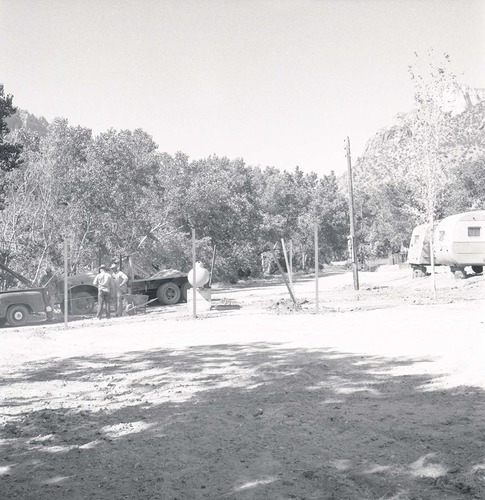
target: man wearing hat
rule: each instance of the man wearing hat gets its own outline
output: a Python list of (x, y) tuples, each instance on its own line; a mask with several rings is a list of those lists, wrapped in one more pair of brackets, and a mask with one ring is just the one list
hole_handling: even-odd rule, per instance
[(115, 316), (121, 316), (123, 307), (123, 294), (128, 293), (128, 279), (127, 275), (118, 269), (117, 265), (114, 262), (110, 267), (112, 275), (114, 286), (115, 298), (116, 312)]
[(99, 269), (99, 274), (95, 278), (93, 282), (94, 286), (98, 287), (98, 305), (97, 318), (102, 319), (103, 306), (106, 308), (106, 318), (109, 319), (111, 315), (110, 310), (110, 298), (114, 291), (113, 279), (111, 275), (108, 271), (106, 265), (101, 265)]

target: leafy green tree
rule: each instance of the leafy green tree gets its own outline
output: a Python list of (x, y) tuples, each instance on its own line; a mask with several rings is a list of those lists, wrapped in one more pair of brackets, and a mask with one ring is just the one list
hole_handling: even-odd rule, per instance
[(207, 264), (211, 258), (211, 247), (217, 246), (217, 267), (216, 271), (221, 279), (235, 279), (239, 267), (252, 266), (257, 255), (255, 249), (257, 245), (259, 213), (257, 199), (252, 186), (251, 169), (241, 160), (233, 160), (223, 157), (212, 156), (206, 159), (190, 162), (186, 155), (179, 153), (174, 157), (162, 154), (162, 163), (160, 171), (160, 182), (164, 187), (166, 195), (165, 213), (171, 226), (190, 237), (191, 227), (195, 227), (197, 238), (210, 243), (209, 247), (205, 244), (198, 249), (199, 258)]
[(347, 236), (349, 233), (349, 224), (348, 197), (343, 194), (338, 185), (338, 181), (333, 170), (331, 173), (322, 177), (318, 183), (316, 197), (316, 209), (318, 216), (320, 241), (319, 246), (322, 261), (329, 263), (332, 260), (341, 259), (346, 255), (347, 249)]
[(13, 95), (5, 95), (4, 85), (0, 83), (0, 170), (4, 172), (8, 172), (21, 165), (21, 157), (22, 147), (18, 144), (12, 144), (5, 140), (9, 130), (6, 121), (7, 118), (15, 113), (16, 109), (13, 105)]
[(163, 201), (158, 195), (160, 190), (157, 175), (159, 168), (159, 159), (156, 145), (148, 134), (141, 130), (130, 131), (126, 130), (118, 131), (110, 130), (95, 137), (88, 153), (87, 165), (90, 189), (84, 194), (85, 198), (84, 205), (97, 215), (89, 240), (98, 244), (104, 254), (116, 256), (121, 253), (128, 254), (135, 250), (144, 236), (150, 233), (153, 222), (149, 220), (149, 216)]
[(447, 215), (483, 206), (484, 194), (481, 181), (485, 155), (485, 131), (482, 126), (485, 115), (485, 102), (472, 103), (467, 88), (458, 84), (456, 77), (449, 69), (449, 58), (445, 58), (437, 63), (432, 60), (424, 69), (420, 67), (420, 58), (410, 70), (415, 87), (415, 109), (399, 117), (396, 125), (379, 133), (370, 141), (364, 155), (355, 166), (356, 209), (360, 240), (370, 255), (384, 255), (398, 251), (402, 244), (407, 246), (413, 227), (424, 222), (431, 223)]
[(345, 198), (338, 185), (338, 180), (333, 172), (319, 180), (315, 173), (304, 174), (298, 167), (293, 173), (282, 172), (272, 168), (268, 168), (263, 171), (256, 169), (254, 173), (261, 206), (262, 222), (260, 228), (262, 247), (270, 248), (282, 238), (292, 242), (294, 258), (294, 269), (305, 268), (314, 260), (314, 229), (316, 221), (319, 226), (319, 240), (320, 262), (329, 262), (336, 257), (340, 257), (346, 248), (346, 236), (348, 232), (348, 212)]
[(6, 193), (6, 210), (0, 216), (1, 226), (3, 230), (1, 242), (4, 251), (19, 269), (33, 280), (37, 279), (41, 270), (48, 262), (55, 267), (62, 267), (62, 245), (64, 236), (70, 237), (71, 243), (70, 261), (76, 268), (81, 255), (85, 256), (85, 249), (76, 237), (82, 224), (77, 211), (82, 199), (81, 176), (86, 160), (86, 150), (91, 139), (91, 132), (87, 129), (69, 127), (66, 120), (54, 120), (49, 127), (47, 135), (38, 144), (30, 143), (24, 146), (23, 156), (24, 164), (19, 168), (7, 174), (9, 178), (9, 188)]
[(485, 115), (485, 103), (483, 101), (469, 107), (464, 112), (450, 118), (450, 126), (451, 136), (448, 140), (452, 147), (448, 147), (447, 154), (451, 167), (450, 178), (447, 188), (447, 193), (441, 211), (442, 215), (446, 216), (466, 211), (485, 209), (485, 129), (484, 125)]

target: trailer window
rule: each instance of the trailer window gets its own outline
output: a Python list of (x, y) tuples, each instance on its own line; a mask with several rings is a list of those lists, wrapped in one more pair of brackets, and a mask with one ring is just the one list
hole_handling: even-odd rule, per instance
[(468, 227), (468, 236), (473, 237), (479, 237), (480, 235), (480, 227)]

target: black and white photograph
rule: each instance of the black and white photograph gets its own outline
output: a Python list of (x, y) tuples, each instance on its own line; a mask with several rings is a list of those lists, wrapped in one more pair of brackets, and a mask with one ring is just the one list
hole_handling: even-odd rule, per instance
[(485, 1), (471, 0), (0, 0), (0, 500), (485, 500)]

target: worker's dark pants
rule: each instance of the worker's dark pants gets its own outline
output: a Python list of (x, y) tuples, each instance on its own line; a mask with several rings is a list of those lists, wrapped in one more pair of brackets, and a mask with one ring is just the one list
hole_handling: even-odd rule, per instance
[(103, 311), (103, 307), (105, 307), (106, 311), (106, 318), (109, 319), (111, 314), (110, 313), (110, 294), (111, 293), (100, 290), (98, 290), (98, 307), (97, 318), (101, 319), (102, 317)]
[(118, 290), (115, 292), (115, 296), (114, 298), (115, 302), (116, 316), (122, 316), (123, 308), (123, 295), (127, 292), (120, 291), (122, 290)]

